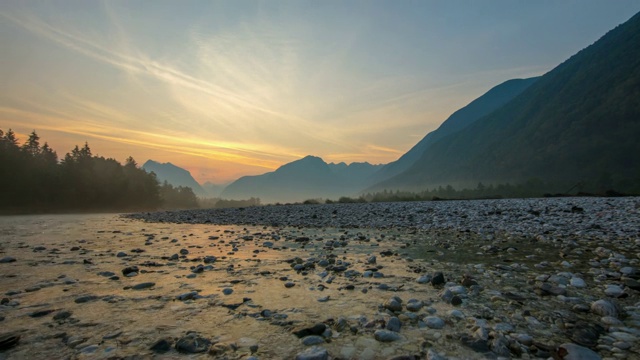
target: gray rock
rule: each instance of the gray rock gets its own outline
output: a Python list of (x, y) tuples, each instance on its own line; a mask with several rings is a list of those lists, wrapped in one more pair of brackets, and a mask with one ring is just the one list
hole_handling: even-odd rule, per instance
[(328, 352), (325, 348), (318, 346), (315, 346), (308, 348), (303, 351), (295, 355), (295, 360), (328, 360), (329, 356)]
[(206, 352), (209, 348), (211, 346), (211, 342), (207, 339), (206, 339), (195, 333), (190, 333), (177, 341), (175, 347), (178, 352), (187, 353), (199, 353)]
[(602, 360), (602, 358), (595, 352), (585, 347), (576, 344), (570, 343), (564, 343), (558, 347), (558, 352), (563, 360)]
[(452, 300), (454, 295), (449, 289), (445, 289), (438, 294), (438, 295), (444, 302), (449, 304)]
[(374, 334), (374, 338), (378, 341), (383, 342), (391, 342), (396, 341), (401, 339), (400, 335), (397, 333), (389, 330), (385, 330), (379, 329), (380, 330), (376, 330)]
[(388, 321), (385, 328), (388, 330), (396, 332), (399, 332), (401, 328), (402, 324), (399, 318), (395, 317), (391, 317)]
[(152, 351), (158, 353), (165, 353), (171, 350), (172, 343), (172, 339), (161, 339), (157, 341), (150, 347), (151, 352)]
[(402, 300), (397, 297), (393, 297), (385, 302), (383, 305), (384, 308), (393, 312), (400, 311), (402, 311)]
[(613, 297), (617, 298), (622, 296), (624, 294), (624, 290), (621, 286), (610, 284), (612, 285), (607, 285), (606, 289), (604, 291), (607, 296)]
[(427, 353), (427, 360), (448, 360), (448, 358), (439, 354), (432, 348), (430, 348)]
[(155, 282), (146, 282), (138, 284), (137, 284), (133, 286), (132, 287), (133, 290), (141, 290), (150, 288), (154, 286), (155, 286)]
[(610, 316), (616, 318), (618, 317), (618, 313), (617, 309), (615, 305), (609, 301), (605, 300), (597, 300), (591, 304), (591, 311), (596, 314), (603, 316)]
[(198, 292), (194, 291), (190, 292), (189, 292), (181, 294), (176, 297), (177, 300), (181, 300), (182, 301), (194, 299), (198, 297)]
[(79, 304), (82, 303), (86, 303), (98, 299), (98, 297), (94, 295), (86, 295), (78, 297), (74, 300), (76, 304), (77, 303)]
[(311, 335), (303, 338), (302, 341), (303, 345), (308, 346), (317, 345), (325, 343), (325, 341), (323, 337), (318, 335)]
[(16, 260), (15, 258), (8, 256), (7, 256), (0, 259), (0, 263), (8, 263), (15, 262)]
[(427, 327), (434, 329), (441, 329), (445, 326), (445, 322), (441, 318), (434, 316), (428, 316), (423, 319), (423, 321)]
[(570, 285), (577, 288), (585, 288), (587, 285), (585, 281), (583, 279), (575, 277), (572, 277), (570, 280)]
[(407, 302), (406, 307), (407, 310), (413, 312), (417, 312), (421, 310), (424, 305), (422, 301), (414, 299), (412, 299)]
[(222, 291), (223, 294), (225, 295), (229, 295), (233, 293), (233, 289), (231, 288), (224, 288)]
[(421, 276), (416, 279), (416, 282), (420, 284), (426, 284), (430, 282), (432, 278), (431, 275), (426, 274)]

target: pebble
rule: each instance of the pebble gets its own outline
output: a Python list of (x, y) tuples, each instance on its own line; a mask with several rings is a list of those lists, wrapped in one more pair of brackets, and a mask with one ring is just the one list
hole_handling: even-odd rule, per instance
[(591, 311), (596, 314), (603, 316), (610, 316), (616, 318), (618, 317), (618, 312), (615, 306), (610, 301), (604, 300), (597, 300), (591, 304)]
[(318, 346), (315, 346), (308, 348), (299, 353), (295, 355), (295, 360), (328, 360), (329, 356), (328, 352), (325, 348)]
[(610, 284), (611, 285), (607, 285), (606, 289), (604, 291), (607, 296), (618, 298), (624, 295), (624, 290), (621, 286)]
[(17, 260), (13, 257), (7, 256), (6, 257), (0, 258), (0, 263), (9, 263), (14, 262)]
[(445, 322), (441, 318), (434, 316), (427, 316), (422, 320), (426, 325), (428, 327), (434, 329), (441, 329), (445, 326)]
[(211, 346), (211, 342), (207, 339), (206, 339), (195, 333), (190, 333), (183, 337), (177, 341), (175, 347), (178, 352), (187, 353), (199, 353), (206, 352), (209, 348)]
[(155, 286), (155, 282), (143, 282), (145, 283), (140, 283), (133, 286), (132, 287), (133, 290), (141, 290), (150, 288)]
[(570, 285), (577, 288), (585, 288), (587, 285), (585, 281), (583, 279), (575, 277), (572, 277), (570, 280)]
[(98, 297), (94, 295), (83, 295), (85, 296), (81, 296), (75, 299), (74, 302), (79, 304), (82, 303), (86, 303), (98, 299)]
[(585, 347), (576, 344), (570, 343), (564, 343), (558, 347), (567, 353), (561, 358), (564, 360), (602, 360), (602, 358), (595, 352)]
[(321, 336), (315, 335), (311, 335), (303, 338), (302, 337), (302, 341), (303, 345), (308, 346), (317, 345), (325, 343), (325, 339)]
[(396, 341), (401, 339), (400, 335), (394, 331), (379, 329), (374, 332), (374, 337), (377, 341), (384, 342), (391, 342)]
[(402, 324), (402, 323), (398, 317), (391, 317), (387, 322), (385, 329), (396, 332), (399, 332), (401, 328)]

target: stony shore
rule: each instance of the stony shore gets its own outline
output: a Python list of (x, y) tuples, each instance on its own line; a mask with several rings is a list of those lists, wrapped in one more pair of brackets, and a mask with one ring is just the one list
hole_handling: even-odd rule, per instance
[(119, 216), (5, 218), (0, 222), (2, 287), (0, 358), (54, 357), (65, 358), (102, 358), (337, 359), (549, 359), (633, 359), (640, 353), (640, 198), (559, 198), (551, 199), (459, 201), (402, 203), (264, 206), (255, 208), (144, 213)]

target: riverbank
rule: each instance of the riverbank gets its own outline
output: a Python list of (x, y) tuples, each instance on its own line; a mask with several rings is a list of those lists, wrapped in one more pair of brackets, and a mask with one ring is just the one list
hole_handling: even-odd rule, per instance
[(3, 333), (19, 337), (14, 347), (8, 339), (0, 358), (29, 357), (113, 358), (183, 357), (187, 358), (270, 359), (387, 359), (395, 357), (440, 359), (543, 358), (562, 355), (565, 348), (572, 356), (619, 359), (629, 358), (640, 351), (639, 248), (638, 198), (580, 198), (376, 204), (303, 205), (133, 214), (122, 217), (109, 215), (0, 218), (0, 257), (8, 261), (0, 264), (3, 302), (0, 311)]

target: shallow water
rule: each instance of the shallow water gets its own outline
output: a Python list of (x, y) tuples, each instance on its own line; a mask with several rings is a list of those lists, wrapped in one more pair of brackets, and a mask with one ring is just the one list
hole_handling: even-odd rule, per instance
[[(0, 354), (0, 358), (104, 358), (133, 356), (171, 358), (211, 358), (208, 354), (183, 355), (174, 350), (162, 355), (154, 354), (149, 348), (160, 338), (178, 339), (192, 330), (217, 343), (231, 345), (237, 349), (227, 351), (221, 358), (241, 359), (249, 356), (252, 345), (259, 345), (255, 356), (262, 359), (292, 358), (305, 348), (291, 330), (342, 317), (350, 323), (342, 332), (334, 331), (331, 341), (323, 345), (335, 359), (385, 359), (394, 355), (417, 354), (431, 345), (452, 358), (485, 358), (451, 339), (469, 326), (464, 322), (448, 318), (446, 313), (456, 307), (438, 301), (438, 290), (429, 285), (415, 283), (416, 274), (450, 269), (458, 278), (468, 267), (480, 264), (479, 278), (486, 277), (487, 283), (514, 287), (526, 281), (525, 275), (513, 279), (500, 273), (497, 281), (492, 273), (483, 269), (481, 264), (510, 263), (528, 264), (542, 260), (553, 246), (514, 239), (505, 239), (503, 246), (516, 248), (521, 255), (506, 252), (497, 256), (488, 256), (478, 249), (483, 243), (473, 235), (409, 233), (398, 230), (318, 229), (149, 223), (122, 218), (116, 214), (0, 217), (0, 257), (12, 256), (16, 262), (0, 264), (0, 293), (13, 303), (0, 306), (2, 333), (18, 331), (22, 334), (19, 345)], [(373, 338), (373, 330), (362, 326), (370, 321), (388, 319), (390, 315), (378, 306), (395, 294), (405, 301), (414, 298), (425, 301), (434, 312), (448, 322), (442, 331), (418, 328), (409, 318), (403, 321), (402, 340), (391, 343), (380, 343)], [(287, 261), (294, 258), (325, 257), (330, 254), (351, 264), (349, 268), (362, 272), (371, 267), (365, 260), (372, 254), (376, 255), (383, 278), (345, 277), (338, 273), (332, 282), (321, 276), (322, 267), (295, 272)], [(202, 263), (205, 256), (217, 257), (211, 268), (195, 275), (190, 269)], [(507, 303), (494, 320), (508, 319), (517, 309)], [(121, 270), (134, 264), (140, 268), (138, 276), (124, 277)], [(181, 301), (176, 296), (196, 290), (203, 298)], [(459, 310), (476, 314), (480, 305), (464, 303)], [(540, 330), (537, 335), (546, 341), (553, 337), (548, 330)], [(153, 286), (138, 291), (130, 287), (152, 281)], [(53, 320), (62, 310), (71, 312), (71, 318)], [(29, 315), (41, 310), (53, 310), (50, 314), (34, 318)], [(326, 246), (329, 240), (345, 241), (347, 246)], [(94, 295), (96, 299), (81, 303), (74, 301), (85, 295)], [(175, 260), (169, 259), (181, 250), (189, 251)], [(377, 289), (379, 284), (385, 284), (394, 291)], [(379, 254), (387, 250), (397, 253), (388, 257)], [(120, 278), (112, 280), (104, 272), (111, 272)], [(229, 296), (222, 293), (225, 287), (234, 290)], [(261, 316), (262, 310), (270, 310), (273, 316)], [(358, 328), (357, 335), (348, 330), (350, 325)], [(295, 242), (302, 237), (309, 237), (309, 242)], [(285, 288), (285, 281), (294, 283), (293, 287)]]

